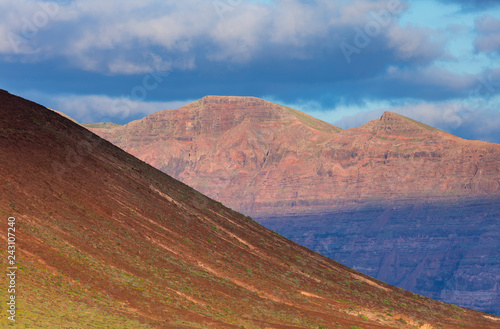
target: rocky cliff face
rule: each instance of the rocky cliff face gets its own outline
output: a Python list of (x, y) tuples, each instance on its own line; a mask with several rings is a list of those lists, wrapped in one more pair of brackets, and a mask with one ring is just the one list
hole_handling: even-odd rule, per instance
[(358, 128), (343, 130), (289, 108), (254, 98), (240, 97), (207, 97), (179, 109), (160, 112), (118, 128), (92, 130), (134, 155), (236, 210), (259, 217), (265, 225), (298, 242), (372, 276), (418, 293), (490, 312), (500, 313), (498, 242), (500, 237), (498, 208), (500, 192), (500, 145), (476, 141), (468, 141), (391, 112)]
[(388, 111), (380, 118), (355, 129), (343, 130), (292, 109), (251, 97), (222, 97), (210, 96), (179, 109), (163, 111), (115, 129), (90, 129), (134, 155), (191, 186), (239, 211), (253, 215), (316, 213), (340, 206), (373, 200), (439, 198), (448, 199), (465, 196), (500, 195), (500, 145), (474, 141), (467, 141)]

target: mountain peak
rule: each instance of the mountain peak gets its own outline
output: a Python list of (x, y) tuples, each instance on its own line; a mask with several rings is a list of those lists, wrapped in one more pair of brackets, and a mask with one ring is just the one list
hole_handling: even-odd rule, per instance
[(312, 117), (307, 114), (287, 107), (254, 97), (228, 96), (206, 96), (175, 110), (167, 110), (155, 113), (143, 119), (128, 125), (133, 126), (139, 124), (143, 124), (166, 125), (170, 126), (175, 123), (174, 129), (188, 134), (218, 133), (223, 132), (238, 126), (244, 123), (263, 124), (300, 122), (302, 124), (316, 130), (331, 133), (339, 133), (342, 129), (320, 120)]
[(225, 102), (238, 102), (243, 103), (249, 101), (259, 101), (263, 103), (271, 103), (262, 99), (256, 98), (258, 97), (248, 96), (232, 96), (212, 95), (207, 95), (197, 101), (199, 101), (205, 103), (215, 102), (214, 103), (220, 102), (224, 103)]
[(407, 118), (394, 112), (389, 111), (385, 111), (381, 117), (380, 119), (381, 121), (386, 120), (402, 119)]
[[(262, 215), (273, 211), (297, 213), (315, 211), (363, 199), (388, 199), (428, 198), (436, 196), (500, 194), (500, 188), (491, 182), (498, 180), (498, 174), (491, 165), (498, 162), (498, 146), (483, 143), (463, 142), (456, 137), (396, 113), (387, 111), (381, 117), (358, 128), (343, 132), (338, 128), (299, 111), (254, 97), (208, 96), (176, 110), (168, 110), (153, 114), (141, 120), (113, 129), (91, 129), (98, 134), (159, 169), (242, 212)], [(477, 168), (458, 159), (457, 154), (471, 154), (470, 163), (479, 162), (483, 169), (476, 174)], [(440, 178), (430, 179), (435, 173), (439, 164)], [(412, 189), (418, 178), (421, 185), (418, 190)], [(291, 173), (300, 180), (300, 184), (289, 178)], [(414, 171), (412, 175), (400, 175), (407, 170)]]
[(198, 113), (201, 115), (207, 114), (211, 116), (216, 115), (216, 116), (227, 115), (240, 114), (246, 117), (254, 117), (266, 113), (270, 114), (265, 119), (285, 119), (284, 114), (282, 110), (282, 106), (255, 97), (237, 96), (205, 96), (205, 97), (181, 107), (181, 109), (200, 109), (204, 110)]
[(408, 135), (427, 134), (431, 132), (443, 132), (438, 129), (427, 125), (415, 120), (393, 112), (389, 111), (385, 111), (379, 119), (373, 120), (360, 127), (362, 129), (370, 130), (379, 133), (384, 133), (392, 135)]
[(272, 108), (279, 105), (256, 97), (250, 96), (233, 96), (211, 95), (208, 95), (185, 106), (193, 105), (218, 104), (229, 104), (252, 105), (258, 105), (263, 106), (268, 108)]

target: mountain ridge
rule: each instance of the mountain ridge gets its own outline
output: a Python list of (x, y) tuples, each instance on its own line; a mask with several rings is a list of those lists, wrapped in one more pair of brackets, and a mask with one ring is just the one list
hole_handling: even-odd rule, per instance
[[(394, 113), (387, 112), (379, 119), (371, 121), (360, 127), (343, 130), (298, 111), (251, 97), (234, 97), (208, 96), (176, 110), (161, 111), (116, 129), (93, 131), (161, 170), (244, 213), (261, 216), (275, 212), (295, 214), (328, 209), (368, 201), (394, 199), (475, 197), (479, 195), (500, 194), (500, 169), (493, 164), (499, 160), (500, 145), (476, 141), (468, 141)], [(415, 190), (415, 181), (420, 182)]]
[[(186, 132), (198, 134), (203, 133), (216, 133), (233, 128), (245, 121), (252, 123), (271, 123), (275, 121), (288, 122), (293, 120), (297, 120), (312, 128), (339, 132), (343, 129), (334, 126), (303, 113), (290, 108), (253, 97), (247, 97), (231, 96), (227, 97), (219, 96), (205, 96), (199, 100), (190, 103), (176, 110), (165, 110), (154, 113), (143, 118), (129, 123), (132, 127), (145, 121), (159, 121), (172, 120), (176, 122), (180, 122), (183, 116), (190, 115), (198, 126), (189, 126), (183, 127)], [(218, 125), (206, 124), (212, 120), (217, 121)], [(226, 107), (222, 111), (220, 106)], [(178, 113), (178, 117), (174, 116)]]

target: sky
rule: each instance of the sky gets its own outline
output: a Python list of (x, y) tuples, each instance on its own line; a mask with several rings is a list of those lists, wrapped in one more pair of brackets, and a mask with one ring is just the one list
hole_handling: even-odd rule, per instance
[(208, 95), (254, 96), (295, 108), (345, 129), (361, 125), (378, 117), (387, 110), (399, 113), (465, 138), (500, 143), (500, 1), (420, 0), (182, 0), (105, 0), (0, 0), (0, 88), (71, 116), (80, 122), (110, 121), (123, 124), (160, 110), (177, 108)]

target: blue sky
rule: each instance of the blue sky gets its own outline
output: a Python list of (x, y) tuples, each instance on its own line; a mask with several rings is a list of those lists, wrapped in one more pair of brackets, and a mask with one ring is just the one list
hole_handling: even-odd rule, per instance
[(421, 0), (417, 1), (381, 0), (271, 0), (267, 1), (231, 0), (136, 1), (128, 0), (62, 0), (52, 1), (20, 0), (14, 1), (0, 0), (0, 88), (69, 114), (81, 122), (111, 121), (125, 123), (159, 110), (176, 108), (207, 95), (255, 96), (293, 107), (343, 128), (355, 127), (378, 117), (386, 110), (398, 112), (462, 137), (500, 143), (500, 1)]

